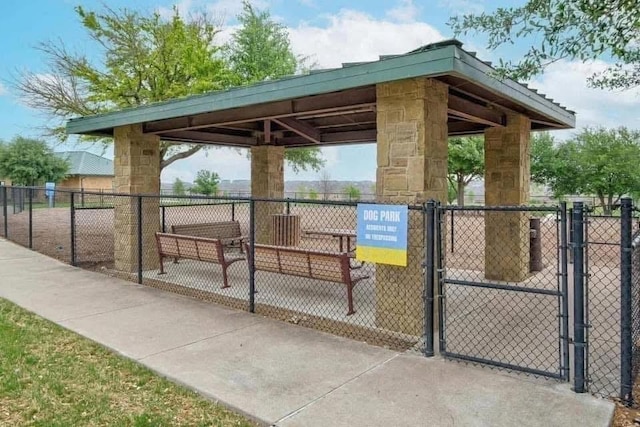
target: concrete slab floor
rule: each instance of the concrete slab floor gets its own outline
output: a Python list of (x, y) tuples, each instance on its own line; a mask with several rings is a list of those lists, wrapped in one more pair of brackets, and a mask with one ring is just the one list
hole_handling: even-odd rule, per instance
[[(79, 270), (7, 242), (0, 242), (0, 273), (12, 280), (0, 280), (0, 295), (139, 362), (164, 375), (265, 423), (281, 426), (313, 425), (386, 426), (416, 425), (437, 426), (461, 425), (484, 426), (604, 426), (609, 424), (614, 408), (611, 402), (570, 392), (567, 384), (535, 380), (457, 363), (398, 353), (316, 331), (137, 285), (97, 273)], [(31, 261), (17, 264), (14, 260), (26, 257)]]

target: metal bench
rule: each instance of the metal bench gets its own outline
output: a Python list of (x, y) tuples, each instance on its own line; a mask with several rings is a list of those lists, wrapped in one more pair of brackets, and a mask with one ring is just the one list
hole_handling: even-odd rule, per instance
[(228, 283), (227, 268), (232, 264), (238, 261), (245, 259), (244, 255), (237, 254), (231, 255), (225, 255), (223, 243), (218, 239), (213, 239), (165, 233), (156, 233), (156, 239), (158, 254), (160, 261), (160, 274), (165, 274), (163, 262), (164, 258), (172, 258), (176, 261), (179, 259), (188, 259), (218, 264), (222, 266), (223, 280), (223, 288), (231, 287)]
[(226, 247), (238, 247), (242, 252), (242, 243), (248, 238), (242, 235), (239, 221), (222, 221), (220, 222), (188, 224), (179, 224), (171, 226), (171, 233), (175, 234), (219, 240)]
[[(256, 271), (264, 271), (345, 284), (347, 289), (348, 309), (347, 316), (355, 313), (353, 302), (353, 288), (360, 281), (369, 277), (361, 272), (355, 272), (350, 267), (350, 258), (348, 254), (322, 251), (315, 251), (289, 247), (256, 244), (254, 248), (255, 257), (254, 264)], [(249, 245), (245, 243), (245, 249), (250, 255)]]

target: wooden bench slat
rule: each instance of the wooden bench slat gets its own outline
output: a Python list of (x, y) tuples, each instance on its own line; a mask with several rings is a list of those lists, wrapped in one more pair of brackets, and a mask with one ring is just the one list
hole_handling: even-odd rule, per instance
[(223, 282), (223, 288), (229, 287), (227, 273), (227, 267), (233, 263), (244, 259), (244, 256), (240, 255), (233, 257), (226, 257), (224, 251), (222, 243), (217, 239), (210, 239), (177, 234), (161, 233), (156, 233), (156, 239), (158, 254), (160, 261), (160, 274), (164, 274), (164, 267), (163, 262), (164, 258), (173, 258), (177, 262), (178, 259), (189, 259), (219, 264), (222, 268), (224, 284)]
[[(360, 273), (352, 276), (348, 254), (306, 250), (298, 248), (256, 244), (253, 249), (255, 254), (254, 261), (255, 270), (272, 272), (295, 276), (346, 284), (347, 289), (348, 305), (348, 315), (354, 314), (352, 290), (355, 284), (369, 276)], [(245, 249), (249, 255), (251, 247), (245, 243)]]

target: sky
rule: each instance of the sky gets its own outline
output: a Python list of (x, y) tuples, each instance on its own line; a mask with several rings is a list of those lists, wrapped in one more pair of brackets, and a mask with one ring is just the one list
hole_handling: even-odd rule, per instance
[[(288, 28), (293, 49), (298, 54), (307, 56), (320, 68), (340, 66), (343, 62), (375, 60), (379, 55), (405, 53), (422, 45), (453, 37), (447, 23), (449, 17), (461, 13), (490, 11), (498, 7), (523, 4), (525, 0), (349, 0), (252, 0), (256, 7), (270, 10), (272, 16)], [(150, 12), (155, 11), (167, 15), (175, 4), (183, 14), (206, 11), (219, 19), (223, 26), (222, 39), (228, 38), (238, 23), (235, 18), (241, 7), (240, 0), (102, 0), (28, 0), (30, 1), (0, 1), (0, 14), (2, 21), (0, 28), (0, 140), (9, 140), (16, 135), (40, 138), (49, 118), (26, 106), (11, 87), (21, 70), (45, 74), (48, 67), (36, 46), (43, 41), (60, 40), (75, 51), (90, 53), (96, 48), (84, 31), (73, 8), (79, 5), (89, 10), (100, 10), (106, 3), (112, 8), (128, 7)], [(607, 67), (604, 59), (586, 63), (561, 60), (529, 84), (577, 113), (577, 127), (594, 126), (638, 128), (640, 116), (640, 90), (614, 92), (587, 88), (587, 77)], [(199, 169), (215, 170), (223, 179), (249, 179), (250, 169), (247, 154), (233, 149), (213, 148), (172, 164), (162, 172), (162, 182), (172, 182), (176, 177), (190, 183)], [(375, 145), (322, 148), (328, 174), (335, 180), (375, 180)], [(494, 51), (486, 50), (482, 35), (459, 36), (465, 49), (477, 51), (480, 59), (497, 62), (500, 58), (512, 60), (527, 49), (527, 41)], [(112, 158), (112, 149), (69, 140), (65, 143), (48, 139), (55, 150), (86, 149)], [(312, 171), (295, 173), (287, 167), (285, 174), (286, 180), (316, 180), (321, 173)], [(559, 138), (571, 137), (571, 131), (556, 132)]]

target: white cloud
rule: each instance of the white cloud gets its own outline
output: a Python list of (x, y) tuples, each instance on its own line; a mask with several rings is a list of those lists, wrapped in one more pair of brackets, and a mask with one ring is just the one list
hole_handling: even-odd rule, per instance
[(386, 19), (378, 20), (363, 12), (343, 9), (336, 15), (327, 16), (327, 26), (317, 26), (303, 23), (289, 30), (292, 47), (296, 53), (308, 55), (321, 67), (339, 67), (344, 62), (364, 61), (377, 60), (379, 55), (405, 53), (419, 46), (441, 40), (445, 37), (429, 24), (418, 22), (397, 22)]
[(420, 8), (414, 4), (414, 0), (400, 0), (398, 6), (387, 11), (387, 16), (391, 19), (395, 21), (408, 23), (415, 22), (418, 17), (420, 12)]
[(577, 117), (577, 128), (588, 126), (597, 126), (612, 127), (625, 126), (637, 129), (640, 118), (640, 88), (624, 91), (614, 91), (597, 89), (588, 87), (587, 79), (595, 73), (601, 72), (607, 68), (608, 64), (600, 60), (584, 63), (577, 61), (561, 61), (549, 67), (544, 74), (532, 82), (531, 86), (570, 109), (576, 111)]
[(439, 0), (439, 6), (447, 9), (455, 14), (478, 14), (484, 12), (484, 0)]
[(8, 93), (8, 92), (5, 86), (1, 83), (0, 84), (0, 96), (2, 96)]

